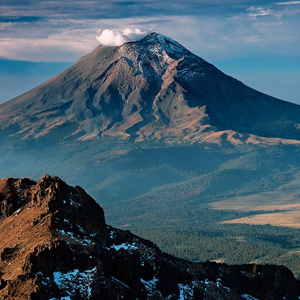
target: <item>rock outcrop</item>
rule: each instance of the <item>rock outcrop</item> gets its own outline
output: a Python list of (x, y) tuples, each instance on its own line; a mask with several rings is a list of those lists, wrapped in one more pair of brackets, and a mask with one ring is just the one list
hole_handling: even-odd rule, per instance
[(129, 232), (114, 228), (106, 224), (102, 208), (80, 187), (71, 187), (57, 177), (44, 176), (37, 183), (28, 179), (0, 179), (0, 299), (15, 300), (38, 299), (42, 300), (97, 299), (109, 300), (128, 299), (163, 299), (167, 300), (188, 299), (284, 299), (288, 300), (299, 299), (300, 293), (300, 283), (287, 268), (281, 266), (259, 265), (230, 266), (211, 262), (201, 263), (194, 263), (182, 260), (162, 252), (151, 242), (138, 237)]

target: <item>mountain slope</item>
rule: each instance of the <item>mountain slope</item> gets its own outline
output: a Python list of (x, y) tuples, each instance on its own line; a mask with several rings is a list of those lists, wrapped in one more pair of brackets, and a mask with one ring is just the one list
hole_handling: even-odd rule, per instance
[[(115, 226), (131, 225), (129, 230), (156, 241), (165, 251), (196, 261), (210, 259), (234, 263), (271, 262), (288, 266), (300, 279), (299, 256), (300, 239), (296, 229), (283, 237), (279, 228), (267, 229), (257, 238), (256, 227), (250, 225), (237, 231), (236, 236), (230, 239), (221, 238), (215, 248), (215, 234), (221, 237), (223, 229), (231, 233), (232, 226), (216, 223), (254, 215), (247, 211), (249, 207), (259, 215), (263, 212), (273, 214), (273, 210), (287, 211), (286, 218), (292, 210), (296, 215), (295, 204), (299, 204), (300, 162), (297, 127), (299, 112), (299, 106), (266, 96), (247, 87), (240, 82), (224, 74), (174, 41), (157, 34), (151, 34), (143, 40), (118, 47), (100, 46), (57, 77), (35, 89), (0, 106), (0, 177), (29, 176), (36, 180), (44, 173), (57, 174), (75, 185), (79, 183), (105, 208), (107, 219)], [(195, 241), (202, 239), (202, 233), (197, 233), (200, 227), (212, 245), (203, 252)], [(265, 251), (259, 246), (262, 240), (268, 244), (270, 240), (277, 244), (277, 253), (273, 253), (273, 244)], [(294, 254), (277, 259), (292, 243)], [(250, 231), (251, 240), (242, 240), (243, 230)], [(186, 244), (187, 239), (192, 240), (193, 246)], [(229, 243), (232, 247), (224, 247), (224, 242)], [(266, 260), (265, 254), (273, 254)], [(222, 211), (211, 210), (216, 207)], [(221, 146), (207, 143), (217, 143)]]
[(223, 73), (173, 40), (153, 32), (140, 41), (127, 43), (119, 47), (100, 46), (86, 56), (82, 58), (72, 67), (46, 83), (0, 106), (0, 137), (11, 136), (24, 139), (33, 138), (83, 140), (107, 137), (112, 137), (139, 142), (150, 140), (162, 142), (211, 142), (220, 143), (225, 140), (235, 144), (247, 142), (254, 143), (266, 142), (278, 144), (279, 140), (269, 138), (280, 138), (286, 143), (285, 139), (300, 140), (300, 134), (297, 125), (300, 121), (300, 106), (279, 100), (256, 91)]
[(0, 299), (106, 299), (195, 299), (297, 299), (300, 294), (300, 284), (286, 267), (250, 265), (239, 266), (211, 263), (193, 263), (178, 259), (162, 252), (152, 243), (133, 235), (128, 231), (123, 231), (106, 225), (102, 208), (79, 187), (72, 188), (58, 178), (46, 175), (37, 183), (28, 179), (0, 179), (0, 203), (1, 207), (0, 224)]

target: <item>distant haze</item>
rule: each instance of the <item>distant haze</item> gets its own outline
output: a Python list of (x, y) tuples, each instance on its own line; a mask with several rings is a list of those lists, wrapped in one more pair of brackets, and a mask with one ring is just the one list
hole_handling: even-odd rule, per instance
[(7, 101), (24, 93), (31, 89), (32, 89), (41, 84), (60, 73), (73, 64), (69, 62), (52, 63), (38, 62), (15, 61), (5, 60), (0, 60), (0, 103)]

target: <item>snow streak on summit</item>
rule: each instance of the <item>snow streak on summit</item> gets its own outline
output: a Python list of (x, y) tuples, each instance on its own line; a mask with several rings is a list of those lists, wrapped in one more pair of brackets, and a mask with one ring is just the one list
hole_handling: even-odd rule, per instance
[(297, 126), (300, 121), (300, 106), (276, 99), (251, 89), (240, 82), (224, 74), (212, 65), (192, 53), (175, 41), (153, 32), (138, 42), (130, 42), (118, 47), (106, 46), (101, 45), (70, 68), (48, 82), (0, 106), (0, 135), (26, 139), (33, 138), (38, 139), (42, 137), (48, 138), (77, 140), (100, 139), (108, 137), (137, 142), (152, 140), (171, 143), (184, 142), (201, 142), (220, 143), (227, 141), (234, 144), (251, 143), (299, 143), (300, 137)]

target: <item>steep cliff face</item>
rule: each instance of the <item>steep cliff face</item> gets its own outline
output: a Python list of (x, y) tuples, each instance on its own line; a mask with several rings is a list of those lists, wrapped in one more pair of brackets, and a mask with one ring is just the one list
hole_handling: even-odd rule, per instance
[[(5, 179), (0, 180), (1, 223), (0, 238), (1, 260), (0, 264), (1, 282), (0, 299), (29, 299), (34, 291), (39, 291), (43, 285), (41, 279), (42, 274), (47, 275), (52, 274), (57, 270), (63, 271), (68, 269), (67, 265), (73, 264), (74, 269), (90, 266), (94, 266), (84, 248), (80, 249), (79, 244), (91, 245), (90, 234), (101, 237), (105, 235), (107, 231), (103, 211), (80, 187), (71, 188), (59, 179), (45, 176), (37, 183), (29, 180)], [(40, 299), (47, 299), (44, 294), (38, 293)], [(74, 248), (69, 247), (69, 240), (74, 244)], [(82, 259), (73, 259), (76, 255)], [(60, 236), (65, 237), (60, 240)], [(104, 239), (99, 238), (102, 242)]]
[(107, 300), (128, 299), (262, 299), (297, 299), (300, 294), (300, 284), (286, 267), (249, 265), (241, 266), (231, 266), (209, 262), (203, 263), (193, 263), (179, 259), (162, 252), (151, 242), (140, 238), (128, 232), (113, 228), (105, 223), (103, 211), (94, 200), (79, 187), (72, 188), (58, 178), (45, 175), (38, 183), (27, 179), (0, 179), (0, 190), (1, 217), (0, 226), (0, 299), (44, 299), (103, 299)]
[(151, 140), (172, 143), (185, 141), (191, 143), (205, 142), (220, 143), (225, 140), (233, 144), (266, 142), (271, 143), (279, 143), (274, 138), (281, 139), (282, 143), (287, 143), (286, 139), (292, 139), (294, 144), (300, 141), (300, 135), (298, 129), (300, 106), (267, 96), (248, 87), (237, 80), (224, 74), (212, 65), (192, 53), (175, 41), (159, 34), (152, 33), (140, 41), (127, 43), (119, 47), (100, 46), (80, 60), (70, 68), (48, 82), (0, 106), (0, 138), (4, 139), (8, 136), (18, 139), (45, 139), (51, 142), (62, 139), (75, 140), (101, 139), (107, 137), (138, 142)]

